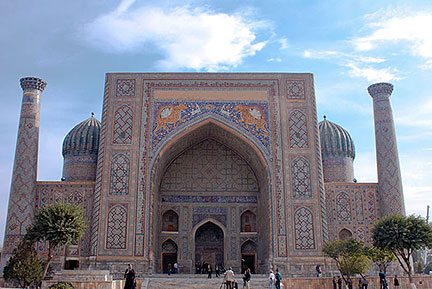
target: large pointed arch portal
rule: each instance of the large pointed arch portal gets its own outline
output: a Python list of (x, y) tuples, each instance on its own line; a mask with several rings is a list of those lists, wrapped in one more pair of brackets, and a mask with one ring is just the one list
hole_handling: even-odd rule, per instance
[[(270, 179), (268, 158), (248, 136), (242, 134), (234, 128), (209, 117), (187, 129), (178, 132), (160, 151), (155, 159), (152, 168), (151, 190), (153, 203), (152, 210), (152, 256), (160, 256), (163, 240), (170, 238), (178, 244), (178, 264), (181, 273), (194, 272), (197, 263), (206, 262), (213, 267), (218, 264), (234, 267), (240, 270), (242, 263), (242, 251), (241, 247), (245, 240), (252, 240), (256, 243), (257, 271), (265, 273), (270, 262), (271, 238), (271, 214), (269, 210), (270, 194)], [(178, 214), (178, 231), (165, 231), (163, 214), (171, 209)], [(255, 230), (242, 230), (241, 219), (245, 210), (265, 221), (258, 222)], [(160, 260), (153, 259), (155, 268), (163, 269)]]

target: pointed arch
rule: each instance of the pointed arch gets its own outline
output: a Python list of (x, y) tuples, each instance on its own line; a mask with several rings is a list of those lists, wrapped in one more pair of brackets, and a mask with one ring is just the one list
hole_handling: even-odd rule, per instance
[(246, 210), (246, 211), (242, 213), (240, 218), (241, 222), (241, 232), (256, 232), (256, 215), (250, 210)]
[(174, 210), (170, 209), (169, 208), (162, 216), (162, 231), (177, 232), (178, 232), (178, 215)]

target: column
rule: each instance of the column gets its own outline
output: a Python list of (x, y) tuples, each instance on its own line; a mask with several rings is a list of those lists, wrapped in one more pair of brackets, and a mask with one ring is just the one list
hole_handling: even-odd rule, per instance
[(36, 194), (37, 169), (40, 119), (40, 100), (41, 94), (46, 86), (46, 82), (41, 79), (32, 77), (21, 78), (20, 82), (23, 92), (22, 104), (16, 146), (8, 210), (1, 264), (2, 269), (13, 250), (17, 245), (25, 234), (27, 229), (31, 224), (34, 215)]
[(394, 123), (390, 100), (390, 96), (393, 90), (393, 85), (388, 83), (377, 83), (368, 87), (368, 91), (373, 100), (376, 149), (379, 193), (379, 205), (381, 213), (380, 215), (384, 216), (396, 213), (405, 215), (405, 210), (403, 193), (401, 176)]

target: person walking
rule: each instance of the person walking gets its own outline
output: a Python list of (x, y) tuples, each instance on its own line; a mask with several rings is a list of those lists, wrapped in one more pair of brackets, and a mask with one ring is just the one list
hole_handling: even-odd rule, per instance
[(210, 264), (209, 263), (207, 269), (208, 275), (208, 279), (211, 279), (212, 277), (212, 268)]
[(379, 275), (380, 283), (380, 289), (386, 289), (387, 286), (385, 285), (387, 285), (385, 273), (380, 269)]
[[(273, 289), (274, 287), (275, 279), (275, 275), (272, 270), (270, 270), (269, 277), (268, 276), (268, 281), (269, 289)], [(334, 289), (336, 289), (335, 287)]]
[(318, 264), (316, 267), (316, 277), (320, 277), (322, 273), (321, 266)]
[(232, 284), (234, 280), (234, 272), (233, 272), (231, 267), (229, 267), (229, 269), (225, 272), (224, 276), (227, 287), (227, 289), (233, 289)]
[(218, 279), (220, 276), (220, 269), (219, 265), (216, 265), (215, 270), (215, 274)]
[(243, 276), (244, 283), (243, 288), (249, 289), (250, 288), (249, 286), (249, 282), (251, 278), (251, 275), (249, 267), (248, 270), (247, 268), (244, 274), (244, 278)]
[(394, 280), (393, 284), (394, 282), (394, 287), (395, 289), (399, 288), (400, 284), (399, 283), (399, 279), (398, 281), (397, 275), (395, 275)]
[(366, 277), (364, 277), (362, 283), (363, 283), (362, 287), (363, 285), (363, 289), (367, 289), (368, 287), (368, 281)]
[(338, 283), (338, 289), (342, 289), (342, 280), (340, 276), (338, 276), (337, 285)]
[(333, 289), (337, 289), (337, 283), (336, 278), (334, 275), (332, 281)]
[(135, 273), (134, 269), (133, 269), (131, 264), (128, 264), (128, 268), (126, 270), (124, 274), (125, 284), (124, 289), (135, 289)]
[(278, 269), (276, 269), (275, 280), (276, 280), (275, 285), (276, 289), (280, 289), (281, 288), (280, 285), (282, 278), (281, 274), (279, 273)]
[(176, 261), (174, 264), (174, 274), (178, 274), (178, 264)]
[(172, 271), (172, 266), (170, 262), (167, 267), (167, 271), (168, 275), (171, 275)]

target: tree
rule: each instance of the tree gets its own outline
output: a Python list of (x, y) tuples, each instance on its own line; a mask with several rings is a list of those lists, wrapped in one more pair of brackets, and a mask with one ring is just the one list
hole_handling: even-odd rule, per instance
[(416, 288), (416, 287), (412, 278), (412, 255), (415, 250), (425, 249), (427, 247), (432, 247), (432, 228), (422, 217), (412, 215), (408, 217), (401, 215), (391, 215), (379, 219), (375, 224), (372, 231), (372, 235), (374, 246), (391, 251), (396, 257), (403, 270), (407, 273), (412, 288)]
[(13, 251), (11, 256), (3, 270), (3, 275), (5, 280), (9, 282), (17, 282), (21, 288), (34, 285), (40, 280), (43, 272), (43, 263), (38, 254), (33, 243), (23, 240), (19, 244)]
[(333, 259), (336, 263), (337, 267), (340, 272), (342, 277), (346, 284), (348, 279), (353, 275), (358, 274), (365, 274), (367, 270), (371, 263), (371, 261), (368, 256), (367, 250), (363, 243), (351, 238), (346, 240), (338, 240), (327, 242), (323, 247), (323, 253), (327, 256)]
[(385, 275), (387, 271), (387, 269), (391, 264), (392, 262), (396, 260), (396, 256), (390, 251), (386, 249), (383, 249), (375, 247), (370, 247), (368, 251), (368, 254), (373, 263), (377, 265), (381, 271), (382, 269)]
[(77, 244), (83, 235), (86, 229), (86, 223), (84, 217), (83, 210), (76, 206), (76, 205), (59, 202), (60, 203), (53, 204), (40, 211), (35, 216), (32, 227), (27, 232), (25, 238), (26, 239), (32, 242), (44, 241), (48, 243), (48, 256), (44, 268), (40, 281), (44, 279), (47, 273), (49, 265), (53, 257), (53, 253), (56, 248), (71, 244)]

